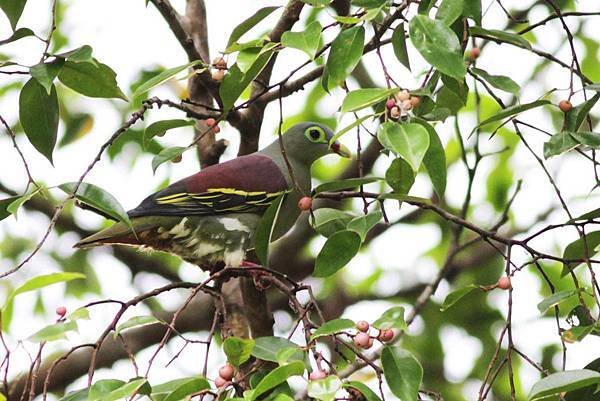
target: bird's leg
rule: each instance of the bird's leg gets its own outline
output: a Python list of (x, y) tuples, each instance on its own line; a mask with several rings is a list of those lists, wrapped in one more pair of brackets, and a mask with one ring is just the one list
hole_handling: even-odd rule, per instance
[(262, 279), (270, 273), (260, 270), (263, 266), (259, 264), (249, 261), (243, 260), (239, 267), (252, 268), (257, 268), (250, 273), (253, 279), (254, 285), (257, 289), (261, 291), (266, 289), (270, 287), (270, 283), (266, 280)]

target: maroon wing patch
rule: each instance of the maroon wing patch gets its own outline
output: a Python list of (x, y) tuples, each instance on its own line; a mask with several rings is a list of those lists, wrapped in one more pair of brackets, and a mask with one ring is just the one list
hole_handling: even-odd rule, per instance
[(209, 167), (193, 175), (183, 179), (148, 197), (137, 207), (129, 212), (130, 217), (153, 215), (186, 216), (191, 215), (207, 215), (232, 212), (262, 213), (275, 198), (289, 190), (287, 182), (280, 169), (269, 157), (258, 154), (251, 154)]

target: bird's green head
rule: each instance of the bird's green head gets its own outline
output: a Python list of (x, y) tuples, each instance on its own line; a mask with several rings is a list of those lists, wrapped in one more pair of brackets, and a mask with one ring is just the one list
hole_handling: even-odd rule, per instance
[[(328, 127), (322, 124), (313, 122), (303, 122), (293, 126), (282, 135), (283, 144), (288, 155), (298, 161), (310, 164), (321, 157), (331, 153), (335, 153), (343, 157), (349, 158), (351, 155), (350, 151), (342, 144), (337, 141), (331, 141), (335, 133)], [(271, 146), (279, 146), (277, 139)]]

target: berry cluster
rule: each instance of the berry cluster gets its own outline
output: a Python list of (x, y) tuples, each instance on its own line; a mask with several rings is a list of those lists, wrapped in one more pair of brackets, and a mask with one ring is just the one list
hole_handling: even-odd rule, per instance
[(415, 107), (417, 107), (420, 103), (420, 98), (417, 96), (411, 96), (407, 90), (402, 90), (396, 94), (391, 98), (388, 99), (386, 103), (386, 108), (388, 111), (388, 116), (392, 119), (396, 120), (404, 116)]
[(225, 388), (232, 380), (234, 376), (235, 371), (233, 366), (229, 364), (226, 364), (219, 369), (219, 375), (215, 380), (215, 384), (217, 388)]
[(372, 347), (375, 339), (381, 342), (385, 343), (390, 342), (394, 339), (395, 335), (394, 331), (391, 329), (379, 329), (377, 336), (371, 336), (369, 333), (371, 327), (369, 323), (365, 321), (359, 321), (356, 325), (358, 332), (354, 337), (353, 341), (356, 346), (364, 349), (368, 349)]
[(212, 66), (213, 68), (211, 75), (214, 80), (218, 82), (222, 81), (225, 75), (225, 71), (227, 70), (227, 63), (224, 59), (223, 57), (218, 57), (213, 60)]

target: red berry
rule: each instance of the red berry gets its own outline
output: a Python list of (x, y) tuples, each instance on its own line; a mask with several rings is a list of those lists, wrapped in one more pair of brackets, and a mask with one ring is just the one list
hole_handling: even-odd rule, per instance
[(390, 98), (390, 100), (389, 98), (386, 103), (386, 107), (389, 111), (390, 110), (395, 106), (396, 106), (396, 102), (395, 100)]
[(499, 278), (497, 283), (497, 287), (503, 290), (508, 290), (512, 288), (512, 286), (510, 278), (506, 276), (504, 276)]
[(216, 124), (216, 120), (213, 118), (208, 118), (203, 122), (209, 127), (214, 127)]
[(219, 126), (217, 126), (219, 125), (215, 126), (212, 128), (212, 132), (215, 134), (218, 134), (220, 131), (221, 130)]
[(229, 364), (225, 365), (219, 369), (219, 376), (228, 381), (232, 380), (232, 379), (234, 375), (234, 367)]
[(394, 337), (394, 333), (392, 329), (382, 329), (379, 334), (378, 337), (379, 340), (383, 342), (387, 342), (392, 341)]
[(357, 322), (356, 326), (358, 330), (362, 332), (366, 332), (368, 331), (370, 326), (369, 323), (363, 320), (358, 322)]
[(215, 384), (217, 388), (222, 388), (226, 386), (229, 382), (229, 381), (220, 376), (215, 379)]
[(400, 117), (401, 116), (401, 112), (399, 107), (395, 106), (390, 110), (390, 117), (394, 119), (396, 119)]
[(356, 346), (363, 348), (368, 348), (370, 340), (370, 336), (366, 333), (360, 332), (354, 337), (354, 342)]
[(309, 376), (309, 380), (318, 380), (326, 378), (329, 375), (324, 371), (320, 370), (316, 370), (316, 371), (311, 372)]
[(561, 111), (565, 112), (565, 113), (570, 111), (574, 108), (573, 107), (572, 103), (568, 100), (561, 100), (558, 105)]
[(312, 198), (307, 196), (301, 198), (298, 203), (298, 208), (303, 211), (307, 211), (307, 210), (311, 209), (312, 205)]
[(473, 48), (472, 48), (469, 54), (469, 58), (472, 60), (473, 60), (477, 59), (480, 55), (481, 51), (480, 48), (476, 47), (475, 47)]
[(66, 307), (64, 306), (60, 306), (56, 308), (56, 314), (61, 317), (64, 317), (66, 315), (67, 311)]
[(212, 79), (218, 82), (222, 81), (223, 80), (225, 75), (225, 71), (221, 69), (216, 69), (218, 70), (213, 70), (211, 74), (212, 75)]

